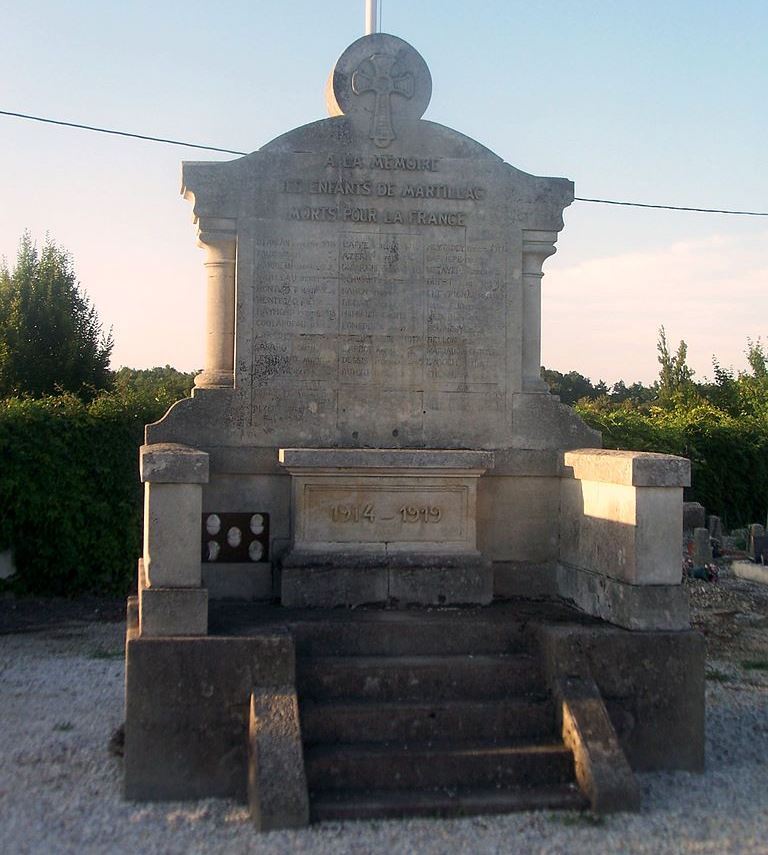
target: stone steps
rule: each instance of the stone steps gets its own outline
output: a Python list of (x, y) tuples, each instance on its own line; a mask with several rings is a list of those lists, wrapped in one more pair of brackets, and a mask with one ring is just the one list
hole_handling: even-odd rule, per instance
[(371, 611), (342, 622), (335, 620), (300, 622), (290, 627), (300, 656), (390, 656), (463, 654), (467, 652), (467, 636), (472, 638), (471, 651), (476, 654), (514, 653), (525, 650), (524, 623), (496, 622), (464, 619), (460, 632), (456, 633), (456, 615)]
[(335, 790), (400, 790), (417, 791), (473, 789), (498, 789), (543, 782), (559, 785), (573, 782), (573, 755), (561, 744), (535, 744), (496, 746), (484, 744), (453, 744), (449, 746), (407, 745), (374, 745), (359, 743), (307, 747), (304, 756), (309, 792)]
[(346, 613), (344, 621), (329, 613), (322, 617), (307, 614), (289, 624), (297, 650), (296, 672), (305, 766), (310, 797), (310, 810), (313, 820), (416, 816), (446, 816), (534, 809), (581, 809), (587, 804), (575, 784), (574, 759), (555, 731), (555, 710), (537, 658), (527, 649), (526, 620), (490, 619), (484, 614), (416, 610)]
[(404, 701), (386, 701), (374, 703), (365, 700), (305, 701), (302, 705), (300, 722), (305, 745), (365, 742), (439, 743), (476, 740), (480, 734), (486, 742), (496, 744), (551, 736), (554, 719), (554, 706), (548, 697), (536, 698), (502, 698), (490, 704), (482, 700)]
[(300, 699), (361, 699), (380, 702), (397, 700), (432, 701), (465, 698), (499, 699), (513, 696), (540, 695), (543, 690), (538, 662), (528, 654), (411, 656), (301, 657), (297, 660), (297, 688)]
[(574, 784), (544, 786), (444, 791), (435, 790), (419, 791), (384, 790), (365, 792), (353, 791), (327, 791), (317, 794), (312, 800), (310, 812), (312, 822), (350, 820), (399, 818), (420, 816), (443, 817), (468, 816), (482, 814), (499, 814), (531, 810), (585, 810), (588, 806), (587, 800)]

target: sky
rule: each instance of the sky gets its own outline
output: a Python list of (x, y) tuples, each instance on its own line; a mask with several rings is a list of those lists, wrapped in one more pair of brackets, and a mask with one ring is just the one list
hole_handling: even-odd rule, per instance
[[(528, 0), (380, 0), (382, 30), (409, 41), (424, 57), (433, 75), (433, 96), (425, 117), (472, 136), (518, 168), (537, 175), (563, 176), (575, 181), (577, 197), (768, 212), (768, 62), (765, 58), (768, 0)], [(0, 109), (245, 151), (254, 151), (283, 132), (326, 116), (323, 91), (328, 74), (342, 51), (363, 33), (364, 0), (218, 1), (29, 0), (4, 5), (0, 59)], [(79, 281), (114, 338), (113, 367), (171, 365), (183, 370), (202, 368), (205, 294), (203, 252), (196, 247), (190, 205), (179, 196), (180, 160), (229, 160), (232, 156), (0, 117), (0, 255), (12, 262), (25, 228), (41, 243), (47, 234), (71, 252)], [(567, 209), (556, 255), (544, 264), (542, 362), (549, 367), (612, 382), (652, 381), (657, 376), (656, 341), (662, 324), (673, 347), (684, 338), (697, 378), (711, 377), (713, 354), (723, 366), (744, 369), (747, 339), (768, 338), (768, 218), (636, 209), (577, 202)]]

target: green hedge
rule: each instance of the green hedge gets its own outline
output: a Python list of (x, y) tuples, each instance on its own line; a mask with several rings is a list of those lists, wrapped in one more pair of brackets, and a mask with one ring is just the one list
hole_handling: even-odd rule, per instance
[(690, 459), (692, 466), (692, 487), (686, 491), (686, 499), (700, 502), (712, 513), (719, 514), (727, 529), (765, 520), (768, 503), (768, 426), (763, 419), (752, 416), (732, 416), (706, 402), (670, 410), (654, 407), (644, 411), (629, 406), (608, 410), (587, 402), (580, 402), (576, 409), (589, 425), (603, 432), (603, 446), (609, 448), (652, 451), (680, 455)]
[(0, 401), (0, 550), (12, 547), (17, 573), (10, 586), (18, 593), (44, 595), (75, 595), (83, 592), (125, 595), (134, 581), (141, 536), (141, 488), (138, 477), (138, 448), (142, 441), (144, 424), (160, 417), (168, 404), (145, 396), (105, 394), (86, 404), (71, 394), (34, 400), (13, 398)]
[[(136, 559), (140, 553), (142, 506), (137, 454), (145, 424), (158, 419), (172, 402), (126, 391), (103, 394), (88, 404), (71, 395), (38, 399), (7, 399), (0, 402), (0, 550), (12, 547), (18, 573), (10, 585), (19, 593), (42, 595), (125, 594), (135, 581)], [(768, 427), (763, 419), (748, 416), (732, 417), (708, 403), (668, 410), (653, 407), (646, 411), (629, 406), (607, 409), (582, 401), (576, 408), (590, 425), (602, 431), (604, 447), (673, 453), (692, 459), (693, 486), (687, 495), (722, 517), (727, 528), (765, 519), (768, 502)]]

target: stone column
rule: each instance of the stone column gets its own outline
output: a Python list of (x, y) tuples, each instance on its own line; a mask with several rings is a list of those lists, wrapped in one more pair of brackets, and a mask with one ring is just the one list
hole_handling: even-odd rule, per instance
[(523, 342), (522, 365), (522, 391), (535, 392), (548, 392), (547, 384), (540, 378), (541, 358), (541, 280), (543, 276), (542, 268), (544, 261), (556, 251), (557, 232), (545, 231), (523, 230)]
[(195, 387), (200, 388), (232, 387), (234, 383), (234, 332), (235, 298), (236, 226), (235, 220), (208, 220), (199, 222), (198, 244), (206, 251), (205, 267), (207, 275), (206, 340), (204, 370), (195, 377)]
[(141, 446), (140, 455), (140, 475), (145, 488), (144, 547), (139, 573), (139, 620), (140, 634), (145, 637), (207, 635), (208, 592), (201, 584), (201, 561), (200, 548), (203, 485), (209, 481), (209, 455), (205, 452), (178, 444), (168, 443)]

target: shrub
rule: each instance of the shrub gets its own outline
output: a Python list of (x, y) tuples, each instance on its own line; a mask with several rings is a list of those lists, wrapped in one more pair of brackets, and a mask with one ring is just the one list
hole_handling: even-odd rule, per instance
[(0, 549), (12, 547), (17, 573), (11, 584), (17, 593), (43, 595), (75, 595), (81, 593), (126, 594), (135, 576), (136, 559), (140, 552), (142, 498), (137, 463), (145, 423), (159, 419), (168, 403), (132, 393), (103, 393), (88, 404), (71, 394), (36, 399), (14, 398), (0, 400), (0, 458), (3, 462), (0, 478)]
[(644, 411), (629, 405), (607, 410), (588, 401), (580, 401), (576, 408), (589, 425), (603, 432), (603, 447), (675, 454), (689, 458), (692, 465), (692, 487), (686, 491), (686, 498), (700, 502), (708, 509), (722, 517), (725, 525), (731, 528), (764, 519), (768, 498), (768, 423), (758, 416), (741, 415), (736, 417), (703, 400), (690, 404), (680, 405), (672, 409), (651, 407)]

